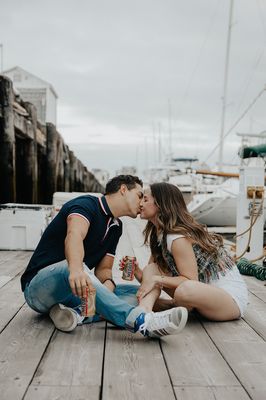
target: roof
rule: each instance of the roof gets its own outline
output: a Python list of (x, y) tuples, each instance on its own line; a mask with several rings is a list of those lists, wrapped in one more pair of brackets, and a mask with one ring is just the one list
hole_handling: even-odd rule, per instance
[(3, 74), (6, 74), (13, 71), (18, 70), (28, 74), (29, 75), (42, 82), (46, 85), (48, 85), (51, 90), (57, 99), (58, 97), (58, 96), (53, 86), (48, 82), (35, 75), (28, 71), (18, 66), (16, 66), (7, 70), (3, 71)]

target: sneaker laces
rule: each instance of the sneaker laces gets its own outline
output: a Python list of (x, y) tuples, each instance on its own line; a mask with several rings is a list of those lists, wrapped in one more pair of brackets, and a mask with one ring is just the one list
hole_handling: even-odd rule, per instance
[(165, 329), (166, 326), (169, 326), (169, 322), (171, 322), (169, 316), (169, 314), (163, 314), (151, 312), (146, 314), (144, 323), (139, 327), (139, 331), (143, 333), (145, 335), (147, 331), (155, 331), (161, 329)]

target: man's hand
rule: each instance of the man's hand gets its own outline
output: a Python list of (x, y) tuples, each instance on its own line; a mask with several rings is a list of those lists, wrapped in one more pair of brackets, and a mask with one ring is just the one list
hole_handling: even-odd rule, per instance
[(81, 298), (81, 297), (85, 297), (86, 293), (86, 288), (88, 288), (90, 292), (95, 290), (90, 278), (89, 278), (88, 274), (81, 270), (71, 270), (69, 276), (69, 281), (71, 289), (73, 294)]

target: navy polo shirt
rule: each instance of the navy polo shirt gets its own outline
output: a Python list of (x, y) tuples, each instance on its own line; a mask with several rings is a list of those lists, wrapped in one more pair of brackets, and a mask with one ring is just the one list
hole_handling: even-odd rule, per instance
[(65, 253), (64, 244), (67, 231), (67, 217), (72, 214), (79, 215), (88, 221), (90, 225), (88, 232), (83, 242), (84, 248), (84, 263), (91, 269), (98, 265), (102, 258), (107, 254), (114, 257), (117, 245), (122, 232), (122, 224), (121, 220), (114, 218), (104, 196), (100, 198), (90, 195), (85, 195), (74, 199), (64, 204), (57, 216), (53, 219), (44, 232), (32, 256), (26, 269), (21, 278), (21, 284), (23, 292), (27, 283), (36, 275), (38, 271), (49, 265), (56, 263), (65, 259)]

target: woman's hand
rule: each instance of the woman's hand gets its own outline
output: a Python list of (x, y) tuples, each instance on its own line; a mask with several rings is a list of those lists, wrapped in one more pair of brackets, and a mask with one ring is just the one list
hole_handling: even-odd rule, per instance
[(152, 279), (153, 277), (148, 281), (146, 281), (142, 283), (136, 295), (136, 298), (137, 296), (139, 302), (149, 293), (157, 286), (156, 281)]
[(80, 297), (85, 297), (86, 293), (86, 288), (88, 288), (89, 292), (93, 292), (95, 290), (90, 278), (89, 277), (87, 273), (86, 273), (82, 270), (70, 270), (69, 279), (70, 286), (73, 294)]
[[(143, 272), (141, 268), (140, 269), (139, 264), (137, 260), (135, 260), (134, 263), (134, 275), (137, 280), (141, 283), (142, 279)], [(119, 268), (122, 272), (124, 268), (126, 260), (126, 256), (124, 256), (119, 262)]]

